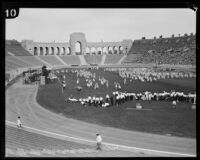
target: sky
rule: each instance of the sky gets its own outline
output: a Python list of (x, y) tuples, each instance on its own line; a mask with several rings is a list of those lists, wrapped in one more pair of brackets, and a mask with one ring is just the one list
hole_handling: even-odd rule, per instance
[(102, 41), (107, 42), (121, 41), (124, 39), (129, 39), (133, 40), (137, 39), (141, 39), (141, 37), (146, 37), (146, 40), (155, 37), (153, 36), (159, 37), (161, 34), (164, 37), (169, 37), (173, 34), (178, 37), (178, 33), (182, 35), (186, 33), (196, 33), (196, 12), (190, 9), (184, 8), (186, 9), (90, 9), (46, 9), (33, 8), (29, 9), (28, 8), (24, 9), (20, 9), (19, 16), (14, 19), (6, 19), (6, 39), (14, 39), (19, 41), (24, 40), (32, 40), (36, 42), (69, 42), (70, 34), (74, 32), (81, 32), (85, 33), (87, 42), (98, 42)]

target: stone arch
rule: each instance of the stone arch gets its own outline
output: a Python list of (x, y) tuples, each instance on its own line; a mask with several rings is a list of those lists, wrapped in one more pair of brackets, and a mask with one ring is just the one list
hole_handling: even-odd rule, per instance
[(63, 50), (62, 55), (64, 55), (66, 54), (66, 50), (65, 47), (62, 47), (62, 52)]
[(108, 54), (113, 54), (113, 47), (109, 46), (108, 47)]
[(118, 47), (117, 46), (113, 46), (113, 52), (114, 54), (118, 54)]
[(70, 55), (71, 53), (71, 48), (69, 47), (67, 47), (67, 55)]
[(54, 47), (51, 47), (51, 55), (54, 55), (55, 53), (55, 51)]
[(45, 55), (49, 55), (49, 48), (47, 47), (45, 47)]
[(123, 47), (121, 46), (119, 46), (119, 54), (123, 54)]
[(82, 53), (81, 46), (81, 42), (79, 41), (78, 40), (75, 44), (75, 53), (76, 55), (80, 55)]
[(44, 51), (43, 47), (40, 47), (40, 55), (44, 55)]
[(86, 47), (86, 54), (90, 54), (90, 48), (88, 47)]
[(96, 49), (97, 48), (93, 47), (91, 49), (91, 54), (94, 55), (96, 54)]
[(99, 47), (97, 49), (97, 54), (100, 55), (102, 54), (102, 49), (103, 48)]
[(103, 54), (107, 54), (108, 52), (108, 51), (107, 47), (103, 47), (103, 52), (102, 50)]
[(125, 54), (129, 53), (128, 52), (128, 47), (126, 45), (125, 50)]
[(34, 47), (34, 55), (38, 55), (38, 47)]
[(56, 55), (60, 55), (60, 48), (58, 47), (56, 47), (57, 50)]
[(76, 48), (75, 46), (78, 41), (80, 44), (80, 49), (81, 47), (79, 55), (80, 54), (84, 54), (86, 49), (87, 42), (86, 41), (85, 34), (80, 32), (76, 32), (71, 34), (70, 35), (70, 42), (69, 40), (71, 49), (71, 54), (74, 55), (76, 54)]
[(64, 47), (60, 47), (60, 55), (64, 55), (65, 53), (65, 48)]

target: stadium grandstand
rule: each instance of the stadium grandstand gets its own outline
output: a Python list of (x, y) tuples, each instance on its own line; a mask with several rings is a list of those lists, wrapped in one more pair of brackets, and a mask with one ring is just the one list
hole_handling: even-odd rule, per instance
[(85, 55), (84, 57), (88, 65), (89, 64), (96, 64), (100, 65), (102, 61), (102, 55)]
[(23, 43), (21, 43), (15, 40), (6, 40), (5, 52), (6, 58), (6, 72), (16, 75), (16, 70), (20, 71), (19, 70), (32, 67), (40, 67), (44, 65), (51, 67), (56, 67), (76, 65), (77, 66), (85, 65), (89, 65), (93, 64), (102, 66), (105, 65), (127, 65), (149, 63), (159, 65), (163, 64), (178, 65), (196, 65), (196, 34), (190, 33), (192, 34), (185, 34), (182, 36), (175, 37), (173, 34), (171, 37), (165, 38), (161, 36), (159, 38), (147, 39), (143, 36), (141, 40), (134, 40), (126, 54), (117, 54), (108, 49), (110, 53), (104, 52), (100, 55), (98, 54), (72, 55), (68, 54), (58, 55), (46, 55), (34, 56)]
[(105, 65), (120, 65), (120, 64), (124, 65), (141, 64), (146, 63), (144, 64), (150, 63), (158, 65), (164, 64), (177, 65), (196, 65), (196, 35), (192, 34), (185, 34), (182, 36), (176, 37), (173, 35), (169, 38), (165, 38), (161, 36), (158, 38), (154, 37), (153, 39), (146, 39), (143, 36), (141, 40), (134, 40), (127, 54), (114, 54), (109, 54), (105, 52), (101, 55), (95, 54), (87, 55), (89, 54), (83, 55), (49, 55), (35, 56), (23, 45), (19, 42), (15, 40), (6, 40), (5, 52), (6, 58), (6, 72), (11, 72), (11, 71), (15, 74), (16, 70), (33, 67), (40, 67), (44, 65), (51, 67), (78, 65), (89, 65), (94, 64), (102, 66)]
[(60, 60), (61, 59), (68, 65), (80, 65), (81, 63), (80, 59), (78, 55), (69, 55), (67, 56), (60, 56)]
[(195, 46), (196, 40), (196, 36), (191, 33), (190, 35), (186, 34), (182, 36), (178, 37), (174, 37), (174, 35), (171, 36), (173, 37), (168, 38), (164, 38), (161, 36), (158, 38), (154, 37), (154, 39), (145, 39), (145, 37), (144, 37), (140, 40), (135, 40), (129, 52), (129, 56), (122, 62), (125, 63), (129, 63), (133, 62), (144, 63), (150, 63), (167, 64), (171, 64), (178, 65), (176, 64), (185, 65), (195, 65), (196, 61), (196, 44)]

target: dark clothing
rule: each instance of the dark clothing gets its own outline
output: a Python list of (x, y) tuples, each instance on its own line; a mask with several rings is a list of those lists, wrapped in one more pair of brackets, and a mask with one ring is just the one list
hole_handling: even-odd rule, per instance
[(95, 149), (100, 150), (101, 150), (101, 143), (97, 142), (97, 148)]
[(114, 103), (113, 98), (113, 97), (110, 98), (111, 102), (112, 107)]

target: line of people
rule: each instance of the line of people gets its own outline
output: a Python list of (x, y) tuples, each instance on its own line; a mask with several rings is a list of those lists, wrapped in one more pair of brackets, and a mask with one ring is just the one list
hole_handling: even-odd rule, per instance
[(196, 78), (196, 73), (187, 71), (184, 72), (180, 71), (156, 71), (152, 69), (144, 68), (111, 68), (107, 68), (103, 70), (107, 71), (118, 72), (120, 77), (124, 79), (124, 84), (126, 84), (126, 79), (130, 78), (130, 82), (132, 82), (132, 80), (138, 80), (142, 82), (151, 82), (156, 81), (160, 79), (185, 78)]
[(173, 90), (174, 91), (168, 92), (164, 92), (166, 91), (160, 92), (156, 92), (152, 93), (147, 91), (142, 93), (129, 93), (121, 92), (117, 91), (113, 92), (111, 96), (110, 97), (108, 93), (105, 98), (104, 100), (104, 98), (100, 96), (101, 97), (92, 96), (94, 97), (88, 96), (87, 98), (83, 98), (77, 99), (71, 97), (71, 98), (66, 99), (67, 102), (79, 102), (84, 106), (89, 105), (87, 106), (103, 107), (118, 106), (126, 102), (127, 101), (131, 101), (135, 100), (140, 101), (138, 100), (148, 101), (149, 103), (153, 100), (154, 101), (168, 101), (175, 102), (173, 101), (179, 102), (179, 101), (196, 104), (196, 93), (193, 93), (185, 94), (182, 92), (177, 92)]

